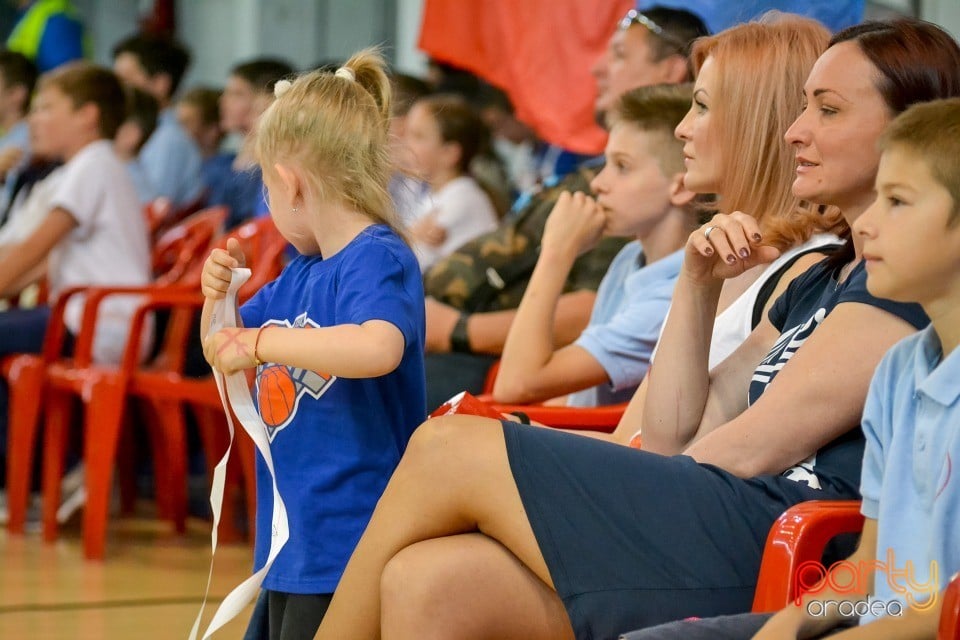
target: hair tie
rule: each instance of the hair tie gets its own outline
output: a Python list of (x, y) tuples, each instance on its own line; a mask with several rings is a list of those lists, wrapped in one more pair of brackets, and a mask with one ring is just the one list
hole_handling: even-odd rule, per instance
[(292, 84), (291, 80), (282, 79), (275, 82), (273, 91), (275, 98), (280, 98), (291, 88)]
[(345, 67), (341, 67), (336, 70), (337, 71), (333, 74), (338, 77), (347, 79), (351, 81), (355, 81), (356, 79), (354, 71), (349, 68)]

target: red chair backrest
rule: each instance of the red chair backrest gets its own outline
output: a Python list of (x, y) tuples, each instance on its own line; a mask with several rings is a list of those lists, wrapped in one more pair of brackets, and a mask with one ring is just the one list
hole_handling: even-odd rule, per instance
[(173, 209), (173, 206), (169, 199), (161, 197), (148, 202), (144, 207), (144, 214), (151, 237), (155, 236), (160, 230), (161, 226), (170, 215)]
[(207, 195), (204, 193), (193, 200), (179, 207), (175, 207), (168, 198), (160, 197), (148, 202), (144, 207), (144, 214), (151, 237), (156, 238), (170, 228), (179, 223), (191, 215), (203, 210)]
[(203, 263), (214, 243), (222, 233), (227, 211), (225, 207), (219, 206), (206, 209), (191, 216), (163, 233), (154, 244), (153, 252), (153, 270), (158, 285), (177, 284), (199, 287), (199, 277)]
[[(220, 238), (214, 245), (219, 248), (225, 248), (228, 239), (237, 238), (246, 257), (247, 266), (251, 269), (251, 278), (240, 290), (241, 301), (248, 298), (265, 284), (277, 277), (282, 269), (282, 255), (287, 244), (269, 217), (265, 216), (243, 224)], [(160, 350), (153, 362), (153, 368), (178, 371), (182, 369), (191, 332), (197, 330), (193, 320), (198, 308), (186, 306), (172, 308)], [(195, 271), (197, 296), (199, 296), (199, 275), (209, 250), (190, 268)], [(194, 273), (184, 274), (184, 280), (192, 280)]]
[(283, 255), (288, 243), (279, 232), (269, 216), (263, 216), (247, 222), (234, 229), (220, 239), (215, 246), (225, 249), (228, 238), (236, 238), (239, 242), (246, 259), (246, 266), (251, 269), (251, 279), (240, 289), (239, 296), (241, 301), (248, 298), (263, 286), (277, 277), (283, 268)]

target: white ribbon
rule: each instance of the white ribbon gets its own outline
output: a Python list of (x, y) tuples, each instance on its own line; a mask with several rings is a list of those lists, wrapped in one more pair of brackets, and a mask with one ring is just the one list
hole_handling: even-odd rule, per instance
[[(234, 427), (230, 411), (231, 406), (244, 429), (252, 439), (264, 460), (271, 475), (273, 502), (271, 543), (267, 559), (263, 567), (234, 589), (221, 603), (202, 638), (206, 639), (237, 615), (257, 594), (264, 578), (278, 554), (289, 538), (289, 527), (285, 505), (278, 491), (275, 471), (265, 428), (256, 410), (243, 371), (226, 376), (214, 369), (214, 374), (227, 418), (230, 436), (230, 444), (226, 452), (214, 469), (210, 500), (213, 516), (211, 564), (204, 598), (190, 635), (190, 640), (196, 640), (209, 593), (213, 570), (213, 560), (216, 550), (227, 463), (234, 439)], [(237, 291), (250, 277), (250, 269), (234, 269), (226, 297), (214, 305), (208, 332), (208, 337), (221, 329), (237, 327)]]

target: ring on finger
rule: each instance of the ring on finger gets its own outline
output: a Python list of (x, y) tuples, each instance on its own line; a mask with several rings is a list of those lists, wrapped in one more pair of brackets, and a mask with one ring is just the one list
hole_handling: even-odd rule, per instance
[(714, 230), (718, 228), (716, 225), (709, 225), (704, 231), (704, 236), (708, 241), (710, 235)]

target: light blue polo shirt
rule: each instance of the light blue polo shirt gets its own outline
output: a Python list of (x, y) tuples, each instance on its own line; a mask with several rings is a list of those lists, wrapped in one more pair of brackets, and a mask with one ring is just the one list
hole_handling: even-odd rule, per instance
[(19, 147), (23, 152), (23, 158), (15, 166), (10, 169), (4, 179), (3, 185), (0, 189), (0, 218), (9, 206), (13, 193), (13, 188), (21, 172), (29, 163), (30, 150), (29, 129), (26, 119), (18, 122), (0, 137), (0, 152), (10, 147)]
[[(878, 521), (877, 559), (902, 572), (908, 560), (912, 565), (911, 577), (918, 600), (924, 600), (933, 586), (943, 588), (954, 573), (960, 570), (960, 401), (960, 350), (955, 350), (942, 362), (940, 339), (930, 326), (924, 330), (901, 341), (887, 353), (874, 375), (866, 403), (863, 422), (866, 444), (862, 475), (863, 515)], [(874, 579), (874, 600), (885, 603), (894, 600), (907, 604), (911, 600), (889, 583), (887, 575), (877, 573)], [(894, 579), (895, 585), (905, 585), (903, 576)], [(861, 618), (861, 624), (873, 618), (869, 615)], [(934, 579), (931, 563), (935, 563), (936, 574)]]
[(139, 159), (153, 192), (158, 196), (169, 198), (176, 207), (187, 205), (201, 196), (203, 191), (202, 174), (202, 157), (199, 149), (194, 141), (178, 122), (172, 109), (166, 109), (160, 114), (156, 128), (140, 151)]
[(570, 406), (600, 406), (628, 401), (646, 373), (672, 298), (673, 290), (682, 265), (683, 251), (679, 250), (647, 266), (642, 266), (642, 249), (639, 241), (635, 240), (625, 245), (611, 263), (600, 285), (589, 324), (575, 343), (593, 356), (606, 371), (611, 382), (572, 394), (568, 400)]

